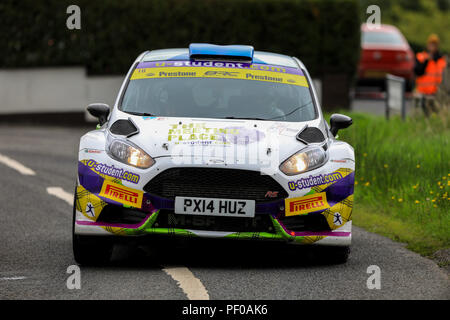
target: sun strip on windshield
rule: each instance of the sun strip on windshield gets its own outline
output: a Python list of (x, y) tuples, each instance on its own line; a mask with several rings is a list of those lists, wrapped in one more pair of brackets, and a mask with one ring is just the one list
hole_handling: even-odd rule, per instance
[[(206, 63), (200, 64), (200, 66), (186, 65), (187, 61), (183, 66), (176, 66), (175, 63), (167, 66), (162, 63), (163, 67), (158, 66), (158, 63), (142, 63), (135, 69), (130, 79), (133, 80), (159, 78), (210, 78), (233, 79), (238, 79), (269, 82), (295, 85), (304, 87), (308, 87), (307, 81), (301, 70), (292, 68), (284, 68), (268, 65), (251, 65), (240, 67), (235, 66), (243, 64), (233, 64), (235, 67), (220, 67), (216, 64), (205, 67)], [(220, 65), (226, 65), (224, 62)]]

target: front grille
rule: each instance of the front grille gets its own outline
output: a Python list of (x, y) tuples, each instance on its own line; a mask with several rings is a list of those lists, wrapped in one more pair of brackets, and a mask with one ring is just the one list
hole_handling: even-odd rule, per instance
[(288, 230), (296, 232), (309, 231), (316, 232), (325, 231), (329, 231), (331, 230), (326, 219), (324, 215), (320, 213), (309, 213), (311, 214), (280, 218), (279, 220)]
[(239, 218), (233, 217), (211, 216), (190, 215), (176, 214), (171, 210), (161, 210), (153, 227), (158, 228), (175, 228), (197, 230), (218, 231), (241, 232), (263, 232), (274, 233), (274, 229), (273, 224), (268, 214), (261, 215), (257, 215), (253, 218)]
[(151, 180), (144, 188), (146, 192), (163, 198), (174, 199), (178, 196), (235, 199), (243, 199), (254, 200), (258, 203), (265, 203), (287, 198), (287, 193), (274, 179), (267, 175), (263, 175), (257, 171), (252, 171), (233, 169), (207, 168), (172, 168), (164, 171)]

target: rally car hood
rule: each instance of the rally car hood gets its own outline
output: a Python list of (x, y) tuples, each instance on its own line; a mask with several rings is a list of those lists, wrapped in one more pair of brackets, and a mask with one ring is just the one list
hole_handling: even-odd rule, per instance
[(280, 162), (307, 145), (296, 139), (297, 134), (307, 126), (317, 126), (317, 121), (301, 122), (260, 121), (252, 120), (228, 119), (185, 118), (167, 117), (151, 117), (133, 116), (128, 118), (138, 127), (139, 132), (128, 139), (144, 150), (154, 158), (163, 157), (171, 157), (190, 156), (214, 159), (226, 162), (231, 159), (244, 160), (242, 159), (252, 160), (256, 159), (263, 160), (276, 156)]

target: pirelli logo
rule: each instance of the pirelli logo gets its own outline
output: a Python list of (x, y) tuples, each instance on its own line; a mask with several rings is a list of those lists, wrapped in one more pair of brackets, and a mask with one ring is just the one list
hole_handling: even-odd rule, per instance
[(119, 202), (123, 204), (138, 208), (141, 208), (142, 206), (143, 193), (139, 191), (117, 184), (104, 180), (106, 181), (103, 183), (101, 191), (99, 195), (106, 198)]
[(285, 205), (286, 209), (285, 216), (291, 216), (309, 213), (326, 209), (330, 207), (327, 201), (325, 192), (319, 193), (311, 195), (298, 198), (285, 199)]

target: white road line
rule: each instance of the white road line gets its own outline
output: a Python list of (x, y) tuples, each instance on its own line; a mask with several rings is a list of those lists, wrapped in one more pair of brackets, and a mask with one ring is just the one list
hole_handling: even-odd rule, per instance
[(0, 280), (22, 280), (27, 278), (24, 276), (14, 276), (12, 277), (1, 277)]
[[(209, 300), (210, 298), (208, 293), (206, 289), (203, 285), (201, 281), (193, 275), (193, 274), (188, 268), (179, 266), (181, 267), (164, 267), (162, 270), (174, 279), (180, 287), (190, 300)], [(55, 196), (65, 201), (70, 205), (74, 204), (73, 203), (73, 195), (65, 191), (59, 187), (48, 187), (47, 192), (51, 195)]]
[(162, 270), (172, 277), (176, 281), (178, 285), (185, 293), (190, 300), (209, 300), (210, 298), (208, 292), (199, 279), (195, 277), (189, 269), (185, 267), (164, 267)]
[(47, 191), (49, 194), (59, 198), (65, 201), (70, 205), (74, 204), (73, 203), (73, 194), (67, 192), (62, 189), (63, 188), (57, 187), (47, 187)]
[(0, 162), (24, 175), (35, 175), (36, 173), (31, 169), (23, 165), (17, 161), (6, 156), (0, 154)]

